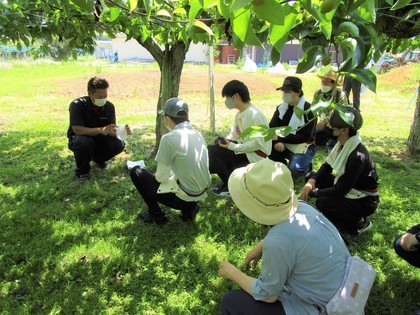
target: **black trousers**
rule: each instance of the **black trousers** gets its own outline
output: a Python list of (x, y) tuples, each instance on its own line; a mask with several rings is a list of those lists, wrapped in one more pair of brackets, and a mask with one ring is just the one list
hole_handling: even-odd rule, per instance
[[(365, 218), (374, 213), (378, 207), (379, 203), (379, 196), (369, 196), (358, 199), (351, 199), (343, 197), (333, 196), (322, 196), (317, 198), (316, 202), (316, 206), (320, 212), (322, 212), (334, 225), (342, 230), (346, 231), (353, 235), (357, 235), (358, 222), (363, 218)], [(333, 186), (334, 176), (332, 175), (324, 180), (317, 180), (316, 184), (317, 188), (327, 188)]]
[(345, 91), (348, 96), (350, 95), (350, 91), (352, 92), (353, 106), (355, 108), (359, 110), (360, 110), (360, 99), (361, 85), (360, 81), (357, 80), (349, 76), (345, 76), (343, 84), (343, 91)]
[(114, 137), (105, 135), (89, 136), (80, 136), (74, 135), (69, 143), (69, 149), (73, 151), (76, 162), (76, 175), (84, 174), (88, 174), (90, 170), (90, 162), (93, 161), (99, 164), (102, 164), (122, 152), (125, 146), (124, 142)]
[(418, 268), (420, 268), (420, 249), (416, 251), (408, 251), (404, 250), (400, 244), (400, 239), (403, 234), (397, 237), (394, 242), (394, 249), (397, 255), (408, 262), (410, 264)]
[(258, 315), (262, 314), (267, 315), (286, 315), (281, 302), (277, 301), (273, 303), (269, 303), (261, 301), (257, 301), (250, 295), (246, 292), (242, 290), (233, 290), (225, 293), (220, 304), (222, 315)]
[(176, 196), (176, 194), (172, 193), (159, 194), (157, 193), (160, 183), (156, 179), (154, 175), (146, 170), (137, 166), (130, 170), (130, 176), (133, 183), (148, 207), (148, 211), (152, 217), (161, 217), (164, 215), (158, 203), (160, 203), (171, 208), (181, 210), (183, 217), (190, 217), (198, 202), (192, 201), (185, 201)]
[(223, 148), (216, 144), (208, 145), (209, 165), (209, 170), (211, 174), (217, 174), (224, 184), (227, 187), (229, 177), (233, 171), (237, 168), (243, 167), (250, 164), (246, 154), (235, 154), (235, 152), (231, 150)]

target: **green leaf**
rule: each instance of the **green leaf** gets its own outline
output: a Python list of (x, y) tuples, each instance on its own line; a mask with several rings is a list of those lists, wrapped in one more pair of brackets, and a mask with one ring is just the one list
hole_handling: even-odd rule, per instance
[(232, 4), (230, 9), (233, 11), (235, 11), (239, 9), (241, 9), (249, 5), (250, 1), (248, 0), (232, 0), (233, 4)]
[(367, 0), (362, 2), (360, 6), (356, 10), (360, 17), (365, 20), (372, 23), (375, 23), (376, 19), (376, 13), (375, 0)]
[(366, 69), (352, 69), (352, 70), (344, 74), (352, 77), (359, 81), (364, 85), (370, 90), (375, 93), (376, 93), (376, 85), (377, 79), (375, 75), (370, 70)]
[(347, 21), (340, 23), (340, 24), (337, 31), (337, 34), (346, 33), (348, 34), (352, 37), (359, 37), (359, 29), (354, 23)]
[(396, 10), (400, 9), (404, 7), (408, 4), (411, 3), (412, 0), (397, 0), (397, 1), (391, 8), (391, 10)]
[(280, 60), (280, 52), (276, 49), (272, 49), (271, 52), (271, 58), (273, 65), (276, 65)]
[(306, 111), (302, 109), (297, 106), (294, 106), (293, 109), (294, 113), (299, 119), (300, 120), (301, 120), (305, 112)]
[(259, 125), (257, 126), (251, 126), (245, 129), (239, 136), (239, 138), (248, 138), (261, 137), (268, 133), (269, 127), (266, 125)]
[(227, 4), (226, 5), (224, 0), (218, 0), (218, 3), (217, 8), (220, 14), (226, 19), (228, 19), (230, 15), (230, 9), (228, 5)]
[(411, 18), (411, 17), (416, 15), (419, 14), (420, 14), (420, 8), (414, 8), (416, 9), (412, 9), (408, 12), (402, 17), (403, 20), (407, 20)]
[(286, 4), (285, 8), (285, 12), (284, 25), (270, 25), (270, 40), (274, 48), (280, 53), (282, 50), (284, 45), (289, 39), (289, 35), (291, 30), (295, 24), (298, 16), (298, 13), (293, 10), (293, 8)]
[(242, 42), (245, 42), (246, 37), (249, 23), (250, 23), (250, 17), (251, 13), (249, 9), (248, 10), (244, 9), (240, 9), (233, 12), (233, 16), (232, 23), (234, 33), (235, 33)]
[(343, 58), (343, 61), (340, 66), (339, 70), (344, 71), (351, 69), (352, 63), (351, 65), (351, 61), (355, 53), (357, 43), (356, 39), (351, 38), (348, 38), (344, 39), (339, 42), (339, 46), (341, 50)]
[(143, 0), (144, 6), (146, 10), (147, 15), (150, 16), (151, 11), (153, 7), (153, 0)]
[(89, 12), (93, 11), (93, 2), (90, 0), (73, 0), (74, 3), (83, 10), (87, 12)]
[(272, 24), (277, 25), (284, 25), (284, 17), (283, 6), (278, 3), (274, 0), (268, 0), (258, 1), (254, 0), (252, 8), (254, 13), (261, 19), (267, 21)]
[(322, 56), (326, 54), (321, 46), (315, 46), (311, 47), (307, 50), (299, 63), (297, 67), (296, 73), (303, 73), (311, 69), (322, 57)]
[(191, 0), (190, 2), (189, 19), (191, 24), (197, 16), (199, 12), (202, 8), (202, 5), (199, 0)]
[(170, 13), (166, 10), (164, 9), (159, 10), (156, 14), (158, 16), (165, 16), (170, 18), (172, 17)]
[(209, 27), (204, 23), (202, 21), (196, 20), (195, 22), (194, 20), (194, 25), (206, 31), (209, 35), (213, 36), (214, 35), (213, 32), (210, 27)]
[(283, 138), (287, 137), (287, 135), (288, 135), (293, 131), (292, 127), (288, 126), (283, 126), (281, 127), (273, 128), (275, 132), (276, 135)]
[(186, 10), (183, 8), (176, 8), (173, 12), (174, 14), (185, 15), (187, 14)]
[(110, 12), (110, 16), (109, 20), (112, 22), (116, 20), (118, 17), (121, 11), (121, 9), (116, 7), (111, 7), (109, 11)]
[(137, 8), (138, 4), (138, 0), (129, 0), (129, 2), (130, 12), (131, 12)]

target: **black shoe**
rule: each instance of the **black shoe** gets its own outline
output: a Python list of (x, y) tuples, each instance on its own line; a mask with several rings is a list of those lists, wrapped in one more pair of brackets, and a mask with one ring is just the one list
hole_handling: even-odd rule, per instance
[(140, 213), (139, 213), (137, 217), (137, 219), (142, 221), (145, 223), (155, 223), (158, 225), (162, 225), (168, 222), (168, 220), (166, 216), (162, 213), (162, 214), (157, 216), (153, 216), (148, 212), (150, 211), (144, 211)]
[(373, 223), (367, 219), (365, 217), (363, 223), (359, 223), (357, 229), (357, 235), (361, 234), (362, 233), (367, 231), (373, 227)]
[(84, 173), (86, 174), (78, 174), (76, 175), (78, 179), (78, 180), (82, 181), (90, 179), (89, 178), (89, 173)]
[(100, 169), (106, 169), (108, 165), (108, 162), (106, 161), (102, 162), (96, 162), (96, 163)]
[(182, 213), (181, 217), (184, 222), (194, 222), (197, 214), (200, 208), (197, 204), (196, 207), (189, 213), (188, 214), (184, 212)]
[(218, 188), (212, 188), (212, 191), (217, 195), (221, 197), (230, 197), (230, 194), (226, 186), (224, 185)]

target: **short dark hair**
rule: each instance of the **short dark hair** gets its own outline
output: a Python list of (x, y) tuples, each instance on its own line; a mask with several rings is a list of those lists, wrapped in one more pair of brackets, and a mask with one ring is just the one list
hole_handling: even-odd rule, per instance
[(94, 76), (96, 77), (92, 77), (88, 82), (87, 87), (88, 92), (94, 93), (97, 89), (105, 89), (109, 87), (109, 84), (107, 80), (103, 78), (98, 77)]
[(182, 114), (185, 113), (185, 117), (174, 117), (164, 114), (166, 116), (170, 118), (175, 124), (176, 125), (177, 125), (186, 121), (189, 121), (188, 116), (188, 114), (183, 111), (179, 112)]
[(251, 100), (249, 91), (246, 85), (242, 82), (238, 80), (232, 80), (225, 84), (225, 85), (222, 90), (222, 97), (231, 97), (235, 94), (238, 93), (241, 98), (242, 102), (250, 102)]

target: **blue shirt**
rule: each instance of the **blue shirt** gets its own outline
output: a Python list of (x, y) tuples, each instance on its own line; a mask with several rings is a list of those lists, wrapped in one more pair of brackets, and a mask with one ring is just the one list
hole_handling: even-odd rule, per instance
[(264, 239), (261, 274), (252, 286), (252, 296), (257, 300), (261, 300), (278, 295), (287, 315), (319, 314), (319, 312), (313, 305), (325, 306), (340, 287), (345, 274), (346, 262), (350, 254), (337, 229), (319, 212), (309, 204), (299, 201), (297, 213), (289, 220), (280, 223), (272, 227)]

